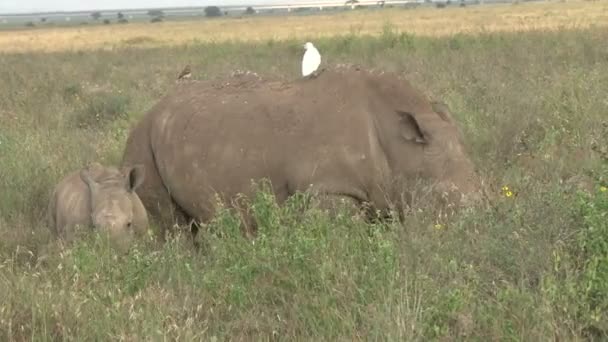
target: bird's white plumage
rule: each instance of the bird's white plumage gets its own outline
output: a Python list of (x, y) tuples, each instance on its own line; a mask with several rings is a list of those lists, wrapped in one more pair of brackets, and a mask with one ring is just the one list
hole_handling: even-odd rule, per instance
[(316, 71), (319, 66), (321, 62), (321, 57), (318, 51), (311, 42), (307, 42), (304, 46), (306, 50), (303, 57), (302, 62), (302, 75), (305, 77), (311, 74)]

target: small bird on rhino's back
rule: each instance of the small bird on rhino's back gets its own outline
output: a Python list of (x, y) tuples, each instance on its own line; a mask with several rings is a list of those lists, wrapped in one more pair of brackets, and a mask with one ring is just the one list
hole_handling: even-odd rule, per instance
[(311, 42), (306, 42), (308, 43), (304, 44), (305, 52), (302, 61), (302, 73), (303, 77), (306, 77), (310, 75), (316, 76), (315, 72), (316, 72), (321, 62), (321, 57), (319, 52)]

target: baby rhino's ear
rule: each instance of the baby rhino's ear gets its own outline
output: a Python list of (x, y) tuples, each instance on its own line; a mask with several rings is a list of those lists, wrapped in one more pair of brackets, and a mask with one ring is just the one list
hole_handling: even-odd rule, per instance
[(82, 169), (80, 172), (80, 177), (83, 182), (89, 187), (91, 194), (93, 198), (96, 196), (99, 186), (97, 182), (92, 178), (90, 167), (89, 167)]
[(143, 182), (145, 177), (145, 167), (141, 164), (137, 164), (130, 167), (123, 168), (123, 173), (125, 176), (125, 183), (127, 191), (132, 192), (136, 190)]

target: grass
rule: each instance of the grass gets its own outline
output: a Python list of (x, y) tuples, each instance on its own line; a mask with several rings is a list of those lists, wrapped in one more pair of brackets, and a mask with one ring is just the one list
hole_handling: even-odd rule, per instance
[(472, 159), (498, 195), (505, 184), (515, 195), (501, 197), (488, 209), (465, 210), (448, 219), (439, 216), (424, 198), (414, 203), (403, 225), (387, 223), (367, 225), (343, 215), (331, 218), (313, 208), (300, 212), (307, 198), (296, 197), (280, 208), (268, 193), (261, 191), (254, 200), (261, 236), (253, 243), (241, 238), (234, 215), (222, 210), (201, 237), (202, 252), (194, 252), (181, 237), (161, 246), (146, 238), (127, 255), (116, 254), (103, 240), (93, 235), (62, 249), (54, 243), (42, 220), (52, 186), (66, 173), (92, 160), (110, 164), (119, 162), (129, 127), (170, 87), (183, 64), (191, 60), (194, 78), (201, 79), (229, 74), (234, 69), (250, 69), (264, 75), (298, 76), (301, 42), (295, 39), (245, 43), (229, 41), (112, 50), (5, 53), (0, 55), (0, 81), (0, 315), (0, 340), (225, 340), (364, 340), (602, 340), (608, 332), (607, 220), (608, 204), (608, 177), (606, 113), (608, 109), (608, 49), (605, 43), (608, 29), (603, 27), (431, 37), (409, 35), (388, 24), (376, 38), (354, 32), (342, 37), (326, 37), (315, 40), (327, 63), (354, 63), (404, 74), (422, 90), (448, 103), (463, 130)]
[(187, 44), (234, 41), (244, 42), (293, 39), (316, 39), (352, 33), (376, 35), (381, 34), (386, 23), (390, 22), (401, 32), (423, 36), (448, 36), (458, 33), (478, 34), (488, 32), (543, 30), (554, 30), (562, 28), (584, 28), (608, 25), (608, 4), (602, 1), (585, 1), (575, 0), (566, 2), (538, 2), (513, 4), (493, 4), (461, 8), (455, 5), (442, 9), (427, 6), (415, 9), (394, 8), (379, 11), (369, 10), (358, 10), (335, 14), (303, 16), (247, 17), (236, 19), (223, 19), (165, 22), (152, 25), (148, 23), (133, 23), (125, 25), (92, 25), (85, 27), (74, 27), (15, 30), (0, 32), (0, 51), (16, 52), (39, 51), (49, 52), (70, 50), (75, 51), (102, 49), (110, 50), (125, 47), (177, 46)]

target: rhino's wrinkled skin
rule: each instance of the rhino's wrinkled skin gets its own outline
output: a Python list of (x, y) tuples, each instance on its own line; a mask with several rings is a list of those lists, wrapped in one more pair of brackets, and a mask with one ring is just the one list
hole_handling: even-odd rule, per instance
[(135, 236), (141, 236), (148, 230), (148, 217), (144, 206), (134, 190), (144, 182), (144, 166), (137, 165), (119, 170), (113, 167), (107, 167), (97, 163), (93, 163), (82, 169), (71, 173), (61, 180), (54, 189), (48, 207), (47, 215), (49, 228), (60, 238), (66, 240), (72, 240), (75, 226), (92, 227), (103, 233), (107, 233), (115, 242), (119, 242), (121, 246), (128, 246)]
[(194, 82), (180, 85), (147, 112), (130, 133), (123, 156), (123, 165), (143, 164), (147, 172), (146, 180), (137, 191), (148, 211), (165, 225), (184, 219), (208, 220), (214, 213), (214, 192), (229, 203), (239, 192), (250, 196), (251, 180), (269, 179), (278, 200), (282, 201), (297, 191), (313, 190), (323, 194), (326, 199), (342, 199), (358, 204), (367, 203), (377, 210), (386, 210), (393, 204), (403, 204), (399, 199), (405, 183), (418, 178), (434, 181), (440, 191), (456, 190), (457, 199), (479, 199), (480, 183), (472, 163), (466, 154), (459, 129), (445, 105), (431, 102), (407, 82), (392, 74), (379, 74), (356, 69), (337, 69), (323, 71), (317, 78), (291, 82), (265, 81), (244, 77), (235, 77), (220, 81)]

